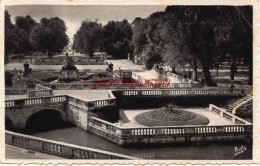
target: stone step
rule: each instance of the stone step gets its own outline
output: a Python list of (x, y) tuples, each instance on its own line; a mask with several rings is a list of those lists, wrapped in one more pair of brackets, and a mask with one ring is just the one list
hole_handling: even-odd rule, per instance
[(229, 103), (226, 107), (229, 111), (232, 111), (233, 109), (241, 104), (246, 101), (252, 98), (252, 95), (248, 95), (246, 96), (245, 96), (239, 99), (233, 101)]

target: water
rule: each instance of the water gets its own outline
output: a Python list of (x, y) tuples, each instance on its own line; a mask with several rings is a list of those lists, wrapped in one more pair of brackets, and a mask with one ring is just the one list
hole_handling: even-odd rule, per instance
[[(128, 155), (141, 158), (148, 159), (224, 159), (252, 159), (252, 147), (250, 143), (224, 144), (218, 144), (202, 145), (198, 146), (194, 145), (185, 146), (179, 145), (180, 146), (158, 145), (140, 146), (122, 147), (115, 144), (93, 134), (87, 132), (79, 128), (75, 127), (70, 127), (68, 128), (58, 129), (42, 132), (38, 132), (31, 134), (31, 135), (63, 142), (94, 148), (112, 152)], [(236, 147), (241, 148), (239, 147), (244, 146), (248, 149), (242, 153), (235, 155), (234, 149)]]

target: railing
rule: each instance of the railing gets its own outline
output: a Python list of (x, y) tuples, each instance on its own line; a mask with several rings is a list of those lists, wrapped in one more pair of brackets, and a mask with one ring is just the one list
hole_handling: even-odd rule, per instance
[(168, 126), (156, 127), (138, 128), (134, 128), (124, 127), (110, 123), (106, 121), (99, 119), (95, 117), (91, 117), (88, 122), (88, 126), (91, 127), (104, 131), (114, 136), (121, 137), (127, 137), (132, 136), (130, 137), (139, 136), (158, 136), (169, 135), (173, 136), (174, 135), (178, 136), (179, 135), (184, 136), (182, 135), (209, 134), (231, 133), (239, 133), (250, 134), (252, 131), (252, 125), (243, 124), (237, 125), (211, 126), (207, 126), (203, 125), (199, 126), (198, 125), (192, 126)]
[(107, 99), (85, 101), (84, 99), (81, 99), (77, 97), (71, 96), (67, 96), (67, 100), (69, 104), (79, 107), (89, 110), (92, 110), (96, 108), (100, 108), (110, 106), (115, 106), (116, 104), (116, 99), (113, 95), (112, 92), (109, 92), (109, 98)]
[(155, 90), (149, 89), (151, 90), (127, 90), (121, 91), (121, 94), (128, 96), (151, 96), (155, 95), (172, 96), (195, 96), (193, 95), (200, 96), (206, 96), (210, 95), (210, 96), (214, 95), (218, 96), (217, 95), (236, 96), (241, 96), (245, 95), (245, 93), (243, 89), (237, 89), (233, 90), (227, 89), (182, 89), (160, 90)]
[[(185, 78), (179, 75), (169, 72), (163, 72), (165, 73), (161, 75), (165, 75), (167, 77), (171, 77), (181, 82), (182, 83), (190, 83), (192, 86), (197, 87), (202, 87), (200, 83), (197, 82), (190, 79)], [(135, 79), (142, 79), (147, 80), (134, 72), (132, 72), (132, 77)]]
[(27, 89), (19, 88), (5, 88), (5, 94), (8, 95), (18, 95), (25, 94), (29, 91)]
[(199, 84), (200, 85), (199, 83), (190, 79), (185, 78), (176, 74), (170, 72), (166, 72), (166, 75), (174, 78), (180, 81), (180, 82), (189, 83)]
[(134, 157), (133, 157), (105, 151), (86, 147), (74, 145), (62, 142), (36, 137), (9, 131), (5, 131), (5, 143), (8, 144), (28, 149), (37, 151), (67, 158), (74, 159), (139, 159)]
[(65, 83), (45, 84), (41, 84), (44, 86), (49, 87), (55, 90), (71, 90), (90, 89), (156, 89), (178, 89), (197, 88), (201, 88), (201, 85), (198, 83), (170, 83), (167, 85), (152, 84), (148, 84), (142, 83), (144, 84), (136, 83), (126, 83), (128, 84), (122, 83), (108, 83), (110, 82), (104, 83), (96, 83), (92, 82), (94, 83)]
[[(33, 59), (32, 62), (32, 64), (37, 65), (63, 65), (65, 64), (65, 60), (61, 60), (57, 59), (56, 60), (42, 59)], [(88, 60), (74, 60), (75, 65), (103, 65), (106, 64), (102, 61)]]
[(67, 100), (65, 95), (63, 95), (61, 96), (44, 97), (40, 97), (28, 99), (22, 99), (10, 100), (6, 100), (5, 103), (5, 107), (8, 108), (21, 108), (29, 106), (40, 105), (47, 105), (55, 103), (66, 102), (66, 100)]
[(53, 90), (50, 88), (43, 86), (39, 84), (36, 84), (35, 90), (31, 90), (27, 92), (28, 97), (35, 97), (48, 96), (52, 96), (53, 94)]
[(212, 104), (209, 105), (209, 110), (218, 114), (226, 119), (235, 123), (236, 124), (244, 124), (251, 125), (251, 123), (243, 119), (236, 116), (231, 113), (228, 112), (224, 109), (222, 109)]
[(28, 91), (27, 93), (28, 97), (35, 97), (48, 96), (52, 96), (53, 94), (53, 90), (34, 90), (32, 91)]
[(34, 90), (36, 86), (37, 85), (33, 83), (32, 85), (31, 83), (29, 84), (24, 85), (21, 87), (9, 87), (11, 88), (7, 87), (5, 89), (5, 94), (25, 94), (30, 90)]
[(232, 114), (236, 114), (236, 112), (239, 108), (248, 103), (253, 101), (253, 98), (252, 98), (250, 99), (249, 99), (246, 101), (242, 103), (237, 106), (232, 110)]
[(45, 86), (39, 85), (41, 84), (36, 84), (35, 90), (53, 90), (50, 88)]
[(36, 84), (27, 84), (27, 88), (29, 91), (29, 89), (33, 89), (32, 90), (36, 88)]

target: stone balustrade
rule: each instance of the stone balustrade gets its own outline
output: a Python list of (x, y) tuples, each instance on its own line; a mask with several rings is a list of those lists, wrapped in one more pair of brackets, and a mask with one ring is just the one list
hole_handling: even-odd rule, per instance
[(49, 96), (53, 96), (53, 90), (30, 90), (32, 91), (28, 91), (27, 94), (28, 97), (34, 97)]
[(137, 128), (137, 127), (133, 128), (125, 127), (119, 125), (113, 124), (108, 122), (94, 117), (90, 117), (88, 123), (88, 130), (96, 134), (120, 145), (126, 144), (137, 143), (156, 143), (154, 142), (161, 143), (170, 142), (174, 143), (179, 142), (193, 142), (219, 140), (217, 141), (223, 140), (225, 141), (229, 139), (232, 140), (249, 140), (252, 135), (252, 125), (248, 124), (243, 124), (215, 126), (196, 125), (192, 126), (173, 126), (151, 127), (144, 128), (144, 127)]
[(5, 143), (8, 144), (15, 146), (21, 147), (23, 148), (50, 154), (66, 158), (73, 159), (139, 159), (134, 157), (133, 157), (105, 151), (86, 147), (74, 145), (62, 142), (36, 137), (9, 131), (5, 131)]
[(180, 81), (180, 82), (189, 83), (195, 83), (199, 84), (199, 83), (190, 79), (185, 78), (181, 76), (170, 72), (166, 72), (166, 74), (169, 78), (169, 76), (174, 78)]
[(253, 96), (252, 98), (247, 100), (247, 101), (244, 102), (239, 104), (239, 105), (234, 108), (233, 107), (232, 114), (236, 114), (237, 110), (241, 107), (248, 103), (253, 102)]
[(110, 93), (109, 91), (109, 97), (107, 99), (95, 100), (91, 101), (93, 100), (86, 101), (83, 99), (81, 99), (77, 97), (71, 96), (67, 96), (67, 99), (68, 103), (76, 106), (81, 107), (88, 110), (93, 110), (93, 109), (105, 107), (110, 106), (116, 106), (116, 99), (111, 91)]
[[(164, 72), (163, 76), (164, 75), (168, 76), (166, 77), (171, 77), (181, 82), (182, 83), (186, 84), (190, 84), (190, 86), (194, 87), (195, 89), (195, 87), (199, 88), (197, 87), (202, 87), (200, 83), (197, 82), (190, 79), (185, 78), (179, 75), (169, 72)], [(139, 80), (137, 79), (147, 80), (134, 72), (132, 72), (132, 76), (133, 78)]]
[(5, 107), (10, 109), (11, 108), (21, 108), (29, 106), (43, 105), (47, 104), (47, 105), (49, 104), (61, 102), (66, 102), (66, 100), (67, 100), (65, 95), (61, 95), (63, 96), (44, 97), (40, 97), (28, 99), (22, 99), (10, 100), (6, 100), (5, 103)]
[(197, 88), (201, 88), (201, 85), (198, 83), (169, 83), (167, 87), (167, 85), (163, 86), (159, 86), (158, 84), (152, 84), (152, 85), (136, 83), (130, 83), (126, 84), (122, 83), (105, 83), (107, 84), (101, 83), (55, 83), (53, 84), (42, 84), (43, 86), (52, 88), (54, 90), (71, 90), (90, 89), (182, 89)]
[(219, 95), (225, 95), (230, 96), (228, 95), (237, 96), (235, 95), (240, 96), (246, 95), (243, 89), (237, 89), (233, 90), (227, 89), (177, 89), (165, 90), (161, 89), (163, 90), (127, 90), (121, 91), (122, 94), (126, 96), (195, 96), (193, 95), (199, 96), (212, 95), (210, 96)]
[(5, 106), (6, 108), (10, 108), (14, 107), (17, 108), (25, 106), (29, 106), (46, 104), (50, 104), (60, 102), (69, 102), (69, 104), (73, 104), (79, 106), (81, 106), (85, 108), (89, 108), (91, 109), (109, 106), (115, 106), (116, 104), (116, 99), (112, 93), (112, 92), (109, 93), (110, 97), (107, 99), (96, 100), (90, 101), (86, 101), (83, 99), (82, 99), (76, 97), (63, 95), (61, 96), (44, 97), (40, 97), (29, 99), (25, 99), (7, 100), (5, 102)]
[[(63, 65), (65, 64), (65, 60), (55, 59), (57, 60), (53, 59), (54, 60), (46, 59), (33, 59), (32, 62), (32, 64), (37, 65)], [(102, 61), (90, 60), (84, 60), (80, 59), (82, 60), (74, 60), (76, 66), (77, 65), (104, 65), (106, 64)]]
[(95, 117), (91, 117), (89, 120), (89, 126), (96, 127), (114, 134), (121, 137), (130, 136), (138, 136), (142, 135), (151, 136), (170, 135), (201, 134), (206, 133), (204, 134), (213, 133), (236, 133), (241, 132), (250, 133), (252, 126), (250, 125), (245, 124), (239, 125), (234, 125), (212, 126), (207, 126), (203, 125), (199, 126), (198, 125), (190, 126), (166, 126), (160, 127), (134, 128), (124, 127), (99, 119)]
[(35, 86), (35, 90), (51, 90), (51, 88), (49, 87), (43, 86), (39, 84), (36, 84)]
[(30, 90), (31, 89), (32, 90), (36, 88), (36, 84), (32, 84), (34, 83), (30, 84), (27, 84), (27, 89)]
[(228, 120), (233, 122), (237, 124), (246, 124), (251, 125), (251, 123), (239, 117), (234, 115), (234, 114), (228, 112), (224, 109), (222, 109), (212, 104), (209, 105), (209, 110), (218, 114)]

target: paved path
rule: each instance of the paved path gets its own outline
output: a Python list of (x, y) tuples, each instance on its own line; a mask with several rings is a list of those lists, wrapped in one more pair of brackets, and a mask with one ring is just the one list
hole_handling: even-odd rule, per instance
[(30, 150), (24, 149), (22, 148), (9, 145), (6, 144), (5, 147), (5, 155), (6, 159), (66, 159), (64, 158), (63, 158), (56, 156), (43, 153)]

